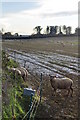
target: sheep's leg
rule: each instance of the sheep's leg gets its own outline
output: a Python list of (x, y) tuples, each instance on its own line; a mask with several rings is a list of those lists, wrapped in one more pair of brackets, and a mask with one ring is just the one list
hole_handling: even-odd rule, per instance
[(56, 94), (56, 89), (54, 89), (54, 97)]
[(25, 81), (27, 81), (27, 74), (25, 77)]
[(25, 82), (25, 75), (22, 76), (22, 77)]
[(68, 89), (68, 92), (67, 97), (69, 95), (70, 91), (70, 89)]
[(52, 97), (54, 94), (54, 97), (56, 93), (56, 89), (54, 89), (52, 93)]
[(73, 88), (71, 87), (70, 86), (71, 92), (72, 90), (71, 97), (72, 97), (73, 92)]
[(53, 97), (53, 88), (52, 90), (52, 93), (51, 93)]

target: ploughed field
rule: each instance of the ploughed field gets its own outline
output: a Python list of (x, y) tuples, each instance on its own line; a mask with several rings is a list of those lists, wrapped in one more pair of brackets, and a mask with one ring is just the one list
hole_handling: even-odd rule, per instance
[[(28, 78), (28, 82), (31, 87), (35, 89), (39, 86), (39, 81), (41, 72), (43, 74), (42, 89), (42, 99), (44, 106), (44, 108), (39, 107), (38, 110), (38, 114), (36, 114), (36, 117), (49, 118), (61, 118), (62, 120), (67, 119), (65, 120), (70, 119), (72, 118), (76, 120), (78, 116), (78, 75), (79, 69), (80, 71), (78, 64), (78, 41), (77, 37), (61, 37), (59, 38), (56, 37), (52, 38), (38, 39), (26, 40), (8, 41), (4, 41), (2, 45), (3, 45), (3, 49), (7, 50), (8, 54), (9, 52), (10, 57), (14, 59), (14, 57), (16, 58), (15, 60), (19, 62), (21, 66), (25, 66), (28, 70), (30, 74), (30, 75)], [(61, 77), (65, 76), (71, 78), (73, 81), (73, 90), (74, 90), (72, 99), (69, 95), (69, 97), (65, 96), (67, 93), (67, 91), (65, 90), (57, 90), (56, 95), (57, 96), (52, 96), (52, 93), (53, 91), (51, 87), (49, 78), (49, 74), (54, 75), (60, 76)], [(34, 75), (36, 78), (36, 79), (32, 76)], [(13, 51), (14, 50), (16, 51)]]

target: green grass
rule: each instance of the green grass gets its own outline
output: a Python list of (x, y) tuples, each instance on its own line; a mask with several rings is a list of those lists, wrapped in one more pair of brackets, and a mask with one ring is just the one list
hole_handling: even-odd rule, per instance
[[(25, 99), (27, 98), (24, 96), (23, 95), (23, 88), (21, 88), (22, 84), (24, 84), (24, 80), (23, 82), (22, 78), (19, 77), (15, 79), (17, 81), (14, 81), (14, 78), (12, 73), (9, 73), (7, 69), (4, 68), (11, 67), (17, 67), (18, 65), (19, 64), (14, 61), (10, 59), (9, 61), (5, 56), (5, 52), (1, 53), (3, 54), (3, 66), (2, 64), (3, 68), (3, 72), (2, 83), (4, 87), (3, 88), (4, 92), (3, 90), (3, 99), (2, 103), (3, 115), (2, 113), (3, 119), (12, 119), (12, 117), (15, 117), (17, 119), (22, 119), (22, 118), (28, 110), (29, 108), (29, 106), (30, 98)], [(5, 92), (6, 78), (5, 74), (7, 74), (7, 88)], [(26, 87), (28, 87), (27, 84), (26, 82)], [(0, 91), (1, 93), (1, 89)], [(16, 99), (15, 97), (16, 95)]]

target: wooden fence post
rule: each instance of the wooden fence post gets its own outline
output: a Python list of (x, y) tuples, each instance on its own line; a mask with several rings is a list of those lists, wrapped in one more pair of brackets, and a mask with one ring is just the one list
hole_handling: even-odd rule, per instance
[(41, 72), (40, 84), (40, 101), (41, 103), (42, 95), (42, 74)]

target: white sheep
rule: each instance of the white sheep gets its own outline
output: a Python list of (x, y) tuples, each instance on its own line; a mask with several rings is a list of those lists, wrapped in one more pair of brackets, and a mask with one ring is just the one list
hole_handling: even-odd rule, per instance
[(9, 72), (13, 72), (15, 74), (16, 72), (16, 76), (19, 75), (23, 78), (24, 81), (26, 81), (28, 76), (28, 70), (27, 72), (26, 68), (20, 67), (18, 68), (8, 68)]
[(24, 80), (25, 81), (26, 81), (28, 76), (28, 72), (26, 68), (22, 67), (18, 68), (18, 69), (21, 73), (21, 75)]
[(72, 80), (66, 77), (62, 78), (61, 78), (54, 76), (49, 75), (50, 77), (51, 86), (54, 88), (54, 92), (56, 92), (57, 89), (64, 89), (68, 90), (68, 94), (66, 95), (69, 95), (71, 89), (72, 93), (71, 91), (71, 97), (73, 93), (73, 87), (72, 89), (73, 81)]

